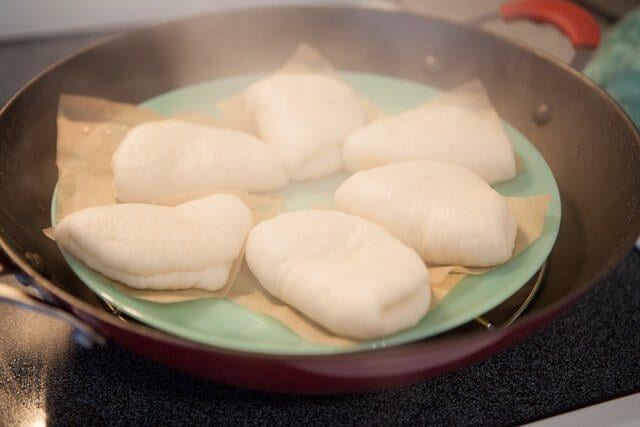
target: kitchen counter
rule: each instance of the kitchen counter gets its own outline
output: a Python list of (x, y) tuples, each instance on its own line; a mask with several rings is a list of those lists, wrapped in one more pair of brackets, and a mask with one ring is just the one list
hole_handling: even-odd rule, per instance
[[(635, 392), (640, 390), (640, 253), (636, 249), (628, 254), (621, 265), (566, 314), (532, 336), (511, 348), (482, 362), (457, 372), (417, 384), (383, 392), (331, 397), (299, 397), (252, 392), (205, 381), (150, 362), (113, 345), (86, 350), (73, 343), (71, 330), (67, 325), (27, 311), (0, 304), (0, 425), (89, 424), (202, 424), (206, 423), (245, 424), (279, 423), (294, 424), (381, 424), (396, 423), (419, 424), (498, 424), (521, 423)], [(4, 104), (25, 82), (50, 63), (96, 40), (98, 36), (80, 36), (0, 44), (0, 103)]]

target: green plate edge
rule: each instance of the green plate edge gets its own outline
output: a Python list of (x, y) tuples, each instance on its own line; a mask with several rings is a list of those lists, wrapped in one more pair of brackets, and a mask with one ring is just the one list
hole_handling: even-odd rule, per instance
[[(100, 274), (90, 269), (66, 252), (62, 251), (65, 260), (80, 279), (101, 298), (127, 315), (150, 326), (183, 338), (210, 345), (255, 353), (321, 355), (369, 350), (398, 345), (427, 338), (457, 327), (492, 309), (511, 296), (529, 280), (546, 260), (555, 242), (559, 229), (561, 212), (559, 191), (553, 176), (543, 157), (525, 137), (505, 121), (504, 126), (522, 163), (522, 171), (511, 181), (494, 186), (504, 196), (552, 195), (541, 237), (513, 260), (493, 271), (480, 276), (468, 276), (457, 285), (438, 306), (432, 310), (413, 328), (381, 339), (364, 342), (351, 347), (337, 347), (313, 344), (305, 341), (279, 321), (266, 315), (256, 314), (241, 306), (225, 299), (209, 299), (167, 304), (155, 303), (130, 297), (118, 291)], [(185, 87), (149, 99), (140, 105), (167, 115), (182, 112), (194, 111), (216, 115), (215, 102), (237, 93), (263, 75), (253, 74), (216, 80)], [(396, 113), (413, 107), (439, 94), (440, 90), (419, 83), (373, 74), (349, 72), (341, 72), (342, 77), (359, 92), (389, 113)], [(52, 224), (56, 224), (55, 195), (54, 191), (51, 214)]]

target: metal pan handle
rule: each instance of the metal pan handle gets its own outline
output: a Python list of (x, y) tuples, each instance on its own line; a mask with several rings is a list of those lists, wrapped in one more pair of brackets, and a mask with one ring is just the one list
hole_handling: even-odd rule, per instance
[(93, 328), (70, 313), (62, 309), (44, 301), (35, 289), (29, 286), (19, 288), (2, 282), (2, 279), (12, 276), (15, 271), (11, 266), (10, 262), (6, 258), (0, 251), (0, 301), (43, 314), (47, 316), (65, 321), (74, 328), (74, 341), (78, 344), (85, 348), (90, 348), (96, 345), (103, 345), (107, 342), (103, 336), (96, 332)]
[(504, 20), (525, 19), (552, 24), (565, 34), (571, 41), (575, 48), (584, 47), (594, 49), (598, 47), (600, 40), (600, 28), (593, 16), (586, 10), (573, 2), (562, 0), (521, 0), (502, 4), (499, 12)]
[(565, 34), (570, 40), (576, 51), (575, 55), (570, 65), (577, 70), (582, 70), (589, 60), (593, 52), (599, 45), (601, 36), (600, 27), (594, 18), (587, 10), (572, 2), (564, 0), (519, 0), (502, 4), (500, 8), (500, 14), (505, 21), (520, 19), (525, 19), (552, 24)]

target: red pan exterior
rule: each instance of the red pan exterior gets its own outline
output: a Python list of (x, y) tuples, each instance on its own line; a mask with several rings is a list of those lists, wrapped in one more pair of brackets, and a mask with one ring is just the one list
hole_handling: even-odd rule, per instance
[(148, 333), (140, 333), (91, 318), (96, 328), (106, 334), (113, 342), (151, 359), (186, 372), (231, 385), (261, 390), (285, 393), (322, 394), (350, 393), (384, 389), (417, 382), (424, 379), (465, 367), (503, 349), (526, 336), (543, 325), (567, 306), (563, 305), (531, 320), (526, 326), (515, 329), (506, 328), (490, 334), (483, 333), (470, 337), (441, 341), (434, 344), (416, 344), (359, 354), (315, 357), (283, 356), (277, 357), (220, 350), (214, 351), (209, 347), (174, 338)]

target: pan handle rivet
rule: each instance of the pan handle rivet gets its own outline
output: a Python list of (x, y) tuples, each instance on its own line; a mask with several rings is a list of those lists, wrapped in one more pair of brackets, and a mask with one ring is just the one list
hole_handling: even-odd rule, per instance
[(546, 103), (541, 103), (536, 109), (533, 115), (534, 122), (540, 126), (545, 124), (551, 120), (552, 116), (552, 110), (550, 106)]
[(442, 62), (434, 54), (429, 54), (424, 58), (424, 62), (425, 70), (428, 74), (437, 74), (442, 70), (443, 66)]

